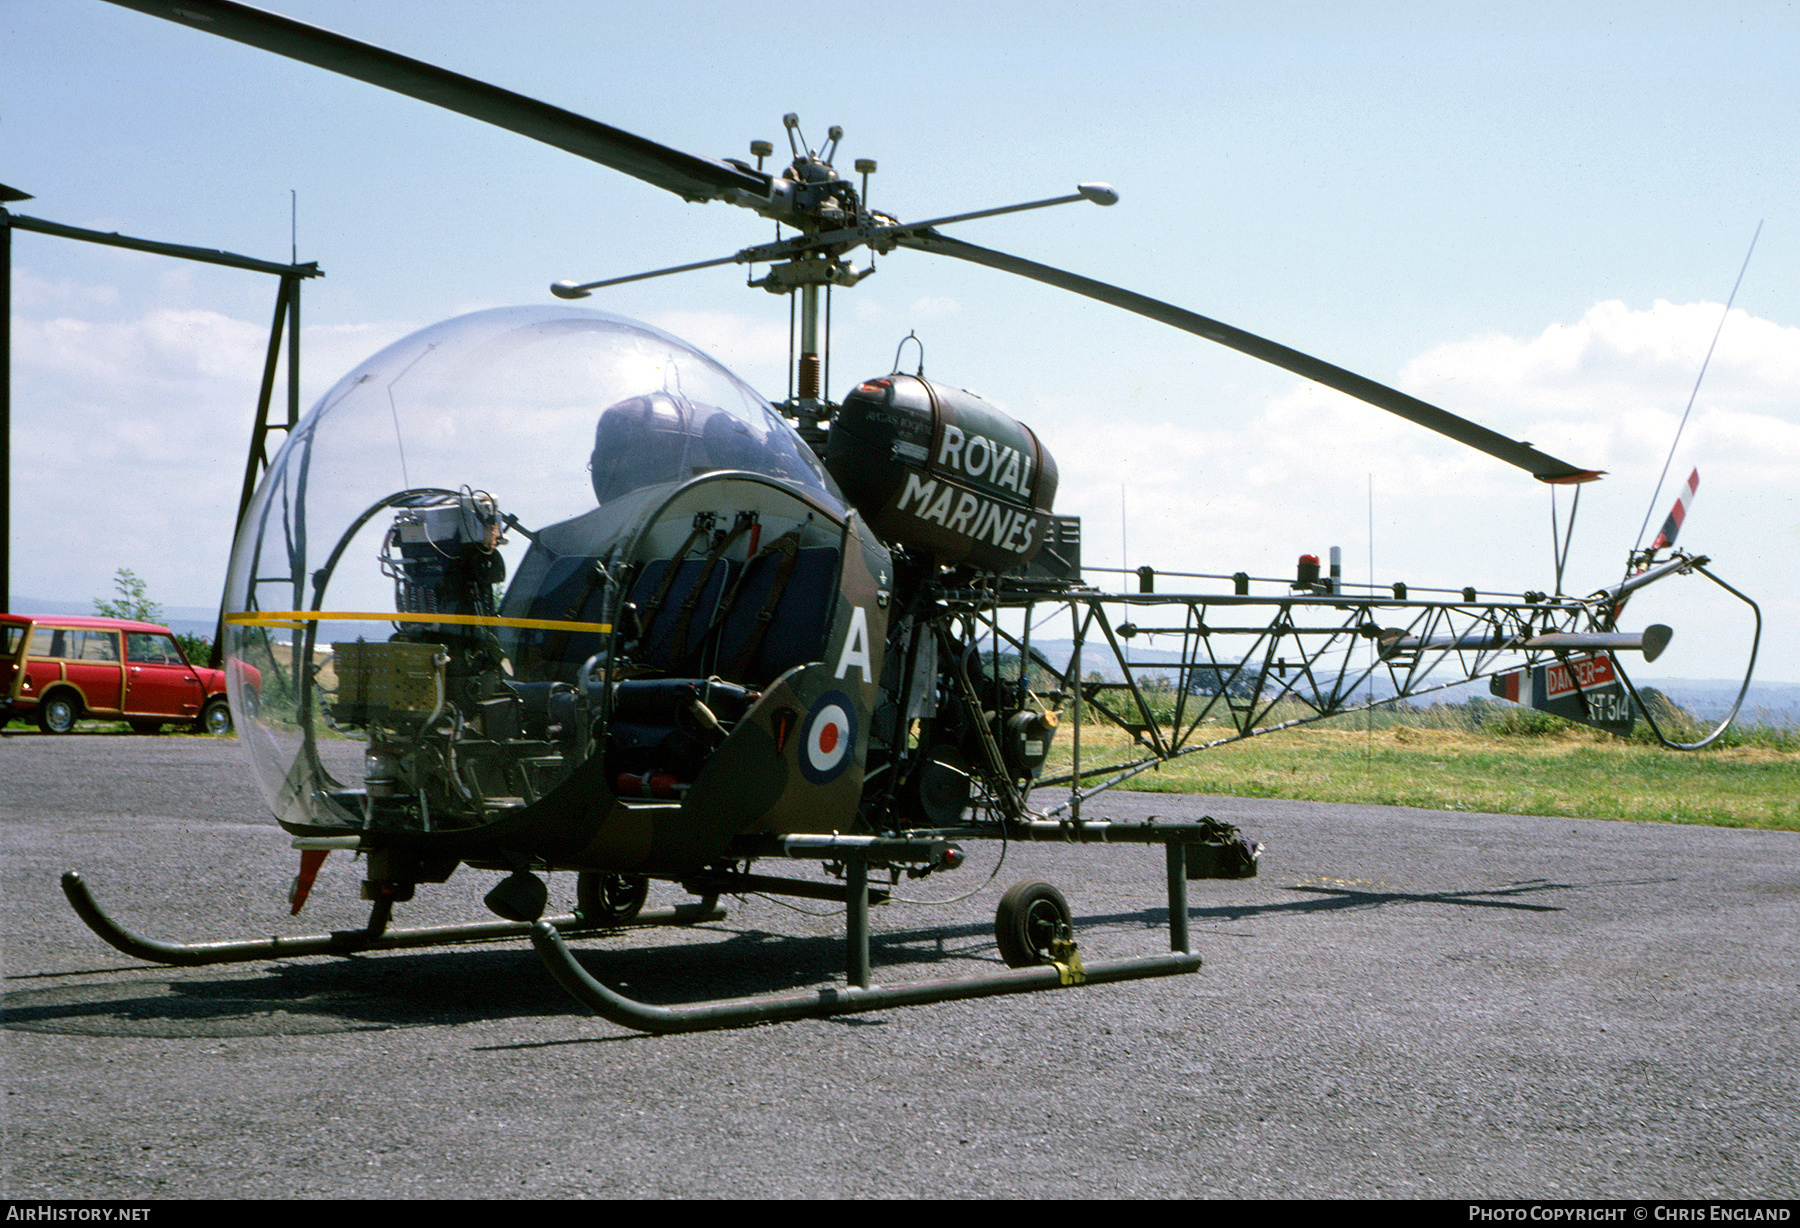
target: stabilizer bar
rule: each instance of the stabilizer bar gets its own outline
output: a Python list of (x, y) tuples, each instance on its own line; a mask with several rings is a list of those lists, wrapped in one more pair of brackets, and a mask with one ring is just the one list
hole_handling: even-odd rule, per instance
[[(73, 909), (96, 934), (124, 954), (141, 960), (180, 966), (193, 966), (314, 955), (340, 955), (366, 951), (423, 947), (478, 941), (527, 937), (532, 933), (533, 923), (496, 922), (397, 929), (386, 929), (387, 907), (378, 902), (368, 928), (313, 935), (199, 943), (173, 943), (144, 937), (118, 924), (98, 904), (80, 873), (72, 871), (63, 874), (62, 887)], [(664, 925), (688, 925), (724, 919), (725, 910), (714, 905), (691, 904), (642, 912), (630, 921), (616, 927), (585, 925), (574, 916), (557, 916), (538, 923), (558, 931), (587, 932), (603, 929)]]
[(1105, 961), (1089, 964), (1053, 964), (981, 976), (863, 987), (845, 985), (788, 994), (705, 1001), (670, 1007), (652, 1005), (625, 998), (592, 977), (574, 958), (555, 926), (542, 921), (532, 928), (531, 939), (549, 971), (573, 997), (610, 1022), (635, 1030), (653, 1033), (685, 1032), (859, 1013), (940, 1002), (1036, 991), (1069, 986), (1192, 973), (1202, 966), (1201, 956), (1180, 951), (1160, 956)]
[(1642, 651), (1647, 661), (1654, 662), (1672, 639), (1672, 629), (1663, 624), (1653, 624), (1638, 632), (1549, 632), (1535, 635), (1482, 633), (1442, 636), (1403, 636), (1381, 637), (1380, 644), (1384, 659), (1400, 654), (1437, 650), (1490, 652), (1512, 650), (1541, 651)]

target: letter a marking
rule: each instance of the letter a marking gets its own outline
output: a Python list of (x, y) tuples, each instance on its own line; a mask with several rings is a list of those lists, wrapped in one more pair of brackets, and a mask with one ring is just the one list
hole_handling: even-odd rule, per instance
[(834, 674), (837, 679), (845, 679), (850, 668), (858, 668), (865, 683), (873, 681), (869, 647), (869, 637), (865, 610), (860, 606), (853, 606), (850, 626)]

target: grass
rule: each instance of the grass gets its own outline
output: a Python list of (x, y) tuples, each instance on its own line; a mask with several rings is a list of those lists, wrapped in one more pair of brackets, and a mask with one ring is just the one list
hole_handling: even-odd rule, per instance
[[(87, 734), (98, 733), (110, 733), (138, 737), (127, 722), (85, 718), (75, 723), (74, 732)], [(190, 720), (170, 720), (163, 723), (157, 736), (177, 736), (212, 737)], [(38, 731), (34, 720), (7, 724), (7, 732), (17, 733), (25, 730)]]
[[(1433, 809), (1663, 822), (1800, 831), (1800, 751), (1792, 731), (1746, 731), (1724, 748), (1682, 754), (1566, 724), (1544, 729), (1531, 721), (1528, 728), (1468, 730), (1396, 724), (1376, 729), (1310, 727), (1221, 746), (1139, 774), (1121, 787), (1145, 791), (1362, 803)], [(1130, 736), (1116, 727), (1088, 724), (1083, 727), (1083, 767), (1131, 758)], [(1045, 775), (1068, 771), (1070, 742), (1065, 720)]]
[[(1457, 811), (1543, 815), (1800, 831), (1800, 738), (1792, 728), (1734, 727), (1716, 747), (1692, 754), (1663, 750), (1640, 736), (1625, 740), (1511, 706), (1475, 728), (1446, 710), (1423, 709), (1402, 720), (1353, 716), (1215, 748), (1142, 772), (1121, 786), (1140, 791), (1359, 803)], [(1084, 767), (1137, 757), (1126, 731), (1090, 720), (1082, 730)], [(1047, 777), (1069, 770), (1071, 738), (1066, 715), (1044, 772)], [(123, 724), (83, 722), (83, 730), (126, 729)], [(1218, 738), (1225, 730), (1204, 726), (1195, 740)], [(191, 727), (170, 724), (164, 734), (192, 732)]]

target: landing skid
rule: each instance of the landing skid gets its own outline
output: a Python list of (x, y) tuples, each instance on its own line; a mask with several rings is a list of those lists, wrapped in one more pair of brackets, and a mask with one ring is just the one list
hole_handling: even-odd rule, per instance
[(554, 924), (542, 921), (531, 928), (531, 940), (550, 973), (573, 997), (606, 1020), (626, 1028), (653, 1033), (687, 1032), (867, 1012), (908, 1006), (1197, 972), (1203, 959), (1189, 950), (1187, 863), (1189, 846), (1213, 839), (1216, 830), (1209, 824), (1026, 823), (1013, 828), (1014, 837), (1040, 841), (1162, 843), (1166, 849), (1170, 954), (1083, 964), (1068, 929), (1065, 912), (1062, 938), (1049, 944), (1044, 964), (985, 975), (886, 985), (870, 985), (868, 868), (870, 861), (957, 864), (963, 855), (946, 840), (919, 833), (910, 839), (855, 837), (791, 837), (769, 841), (759, 853), (800, 858), (826, 851), (843, 862), (846, 882), (846, 984), (801, 992), (658, 1006), (630, 1000), (595, 979), (576, 961)]
[(443, 945), (529, 936), (548, 970), (569, 993), (600, 1016), (623, 1027), (654, 1033), (684, 1032), (893, 1009), (899, 1007), (1191, 973), (1203, 963), (1190, 949), (1187, 890), (1189, 848), (1216, 840), (1216, 824), (1072, 822), (1024, 822), (1010, 827), (1013, 838), (1044, 842), (1164, 844), (1166, 853), (1170, 954), (1084, 964), (1076, 950), (1065, 901), (1045, 883), (1022, 883), (1002, 901), (1001, 918), (1021, 888), (1033, 888), (1020, 897), (1045, 903), (1044, 888), (1062, 914), (1053, 936), (1041, 942), (1029, 932), (1014, 940), (1036, 950), (1040, 965), (970, 977), (871, 986), (869, 950), (869, 863), (959, 865), (964, 854), (942, 833), (915, 833), (908, 837), (812, 836), (754, 837), (746, 855), (838, 860), (843, 866), (846, 903), (846, 984), (810, 991), (659, 1006), (634, 1001), (601, 984), (576, 962), (562, 935), (628, 926), (687, 925), (723, 919), (725, 913), (710, 896), (692, 904), (642, 912), (626, 922), (611, 926), (568, 915), (536, 921), (389, 929), (392, 901), (376, 901), (366, 927), (316, 935), (205, 943), (172, 943), (143, 937), (117, 923), (98, 904), (79, 872), (65, 872), (62, 888), (75, 911), (94, 932), (124, 954), (150, 962), (188, 966)]
[[(366, 928), (313, 935), (201, 943), (174, 943), (144, 937), (120, 925), (101, 908), (79, 872), (69, 871), (62, 878), (62, 887), (73, 909), (96, 934), (118, 950), (137, 959), (182, 967), (315, 955), (342, 955), (370, 951), (423, 947), (531, 936), (534, 923), (500, 922), (389, 929), (392, 901), (376, 901)], [(558, 916), (536, 923), (558, 932), (592, 932), (618, 928), (660, 925), (690, 925), (723, 919), (726, 914), (713, 900), (641, 912), (629, 922), (616, 926), (588, 923), (573, 915)]]
[(653, 1033), (687, 1032), (858, 1013), (916, 1005), (1194, 972), (1201, 968), (1201, 956), (1185, 952), (1092, 964), (1060, 963), (974, 977), (871, 986), (849, 984), (790, 994), (707, 1001), (672, 1007), (655, 1006), (623, 997), (589, 975), (576, 961), (554, 926), (540, 921), (532, 930), (532, 940), (549, 971), (573, 997), (610, 1022), (635, 1030)]

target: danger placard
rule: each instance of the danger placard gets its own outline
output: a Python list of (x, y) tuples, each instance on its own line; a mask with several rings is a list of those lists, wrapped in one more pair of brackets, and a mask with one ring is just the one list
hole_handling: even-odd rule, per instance
[(1566, 662), (1557, 662), (1545, 666), (1545, 682), (1546, 698), (1555, 699), (1570, 695), (1577, 690), (1588, 691), (1612, 685), (1618, 681), (1610, 656), (1603, 655), (1571, 658)]

